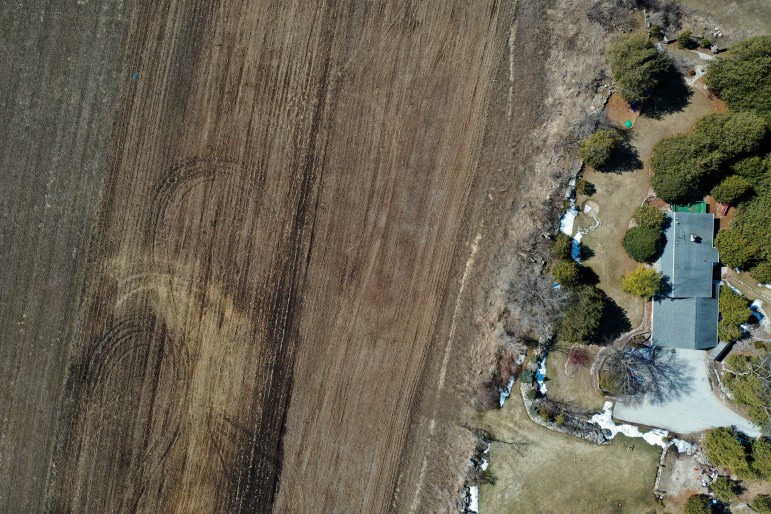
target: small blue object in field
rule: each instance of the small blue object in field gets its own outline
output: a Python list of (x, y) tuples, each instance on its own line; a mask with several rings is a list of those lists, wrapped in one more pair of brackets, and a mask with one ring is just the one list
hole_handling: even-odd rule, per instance
[(133, 72), (133, 77), (134, 79), (138, 79), (139, 77), (139, 73), (135, 72), (134, 74)]
[(555, 289), (560, 288), (560, 284), (555, 282), (556, 283), (553, 283), (552, 287)]

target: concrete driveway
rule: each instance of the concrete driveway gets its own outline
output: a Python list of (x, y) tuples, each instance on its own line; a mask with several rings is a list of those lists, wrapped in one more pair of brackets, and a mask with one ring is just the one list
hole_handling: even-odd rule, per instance
[(692, 433), (723, 426), (733, 426), (750, 436), (756, 437), (760, 435), (760, 429), (724, 405), (712, 392), (708, 378), (708, 353), (700, 350), (677, 349), (675, 356), (683, 366), (684, 376), (688, 377), (689, 385), (683, 393), (662, 403), (654, 403), (647, 398), (639, 404), (630, 404), (619, 401), (614, 410), (614, 418), (634, 423), (663, 428), (681, 434)]

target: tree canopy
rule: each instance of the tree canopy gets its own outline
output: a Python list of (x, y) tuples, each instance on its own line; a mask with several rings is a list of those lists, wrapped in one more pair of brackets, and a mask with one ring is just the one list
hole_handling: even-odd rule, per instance
[(695, 124), (690, 136), (701, 142), (705, 146), (722, 154), (724, 159), (728, 159), (755, 151), (762, 142), (767, 130), (765, 120), (760, 116), (751, 112), (730, 111), (723, 113), (713, 113), (700, 118)]
[(742, 489), (739, 483), (724, 476), (719, 476), (711, 485), (711, 487), (714, 497), (723, 502), (730, 503), (741, 493)]
[(554, 237), (552, 245), (552, 255), (556, 258), (562, 260), (571, 260), (572, 243), (572, 239), (567, 235), (561, 232)]
[(746, 111), (754, 111), (763, 116), (771, 126), (771, 34), (752, 38), (737, 44), (732, 48), (730, 54), (725, 57), (716, 59), (708, 66), (705, 78), (707, 86), (729, 105), (731, 109)]
[(728, 266), (734, 268), (743, 268), (756, 257), (758, 250), (758, 246), (754, 244), (752, 240), (745, 238), (739, 231), (732, 228), (728, 228), (718, 232), (714, 242), (715, 246), (718, 250), (721, 261)]
[(755, 279), (764, 282), (770, 278), (771, 272), (771, 224), (767, 215), (771, 210), (771, 194), (761, 194), (749, 201), (740, 204), (729, 228), (720, 231), (715, 240), (715, 244), (720, 254), (721, 261), (731, 267), (735, 267), (757, 271), (757, 276), (753, 274)]
[(622, 277), (621, 286), (623, 291), (629, 294), (643, 298), (650, 299), (658, 293), (661, 287), (662, 273), (650, 268), (640, 265), (633, 271), (628, 273)]
[(616, 130), (610, 129), (602, 129), (583, 140), (579, 148), (579, 156), (586, 164), (596, 169), (600, 168), (607, 163), (615, 149), (623, 142), (623, 138)]
[(746, 157), (735, 162), (730, 166), (730, 171), (746, 180), (752, 188), (756, 194), (767, 194), (771, 193), (771, 153), (763, 157), (757, 155)]
[(649, 98), (658, 85), (663, 74), (670, 66), (670, 62), (667, 56), (656, 49), (646, 34), (631, 33), (619, 37), (614, 41), (609, 51), (610, 66), (618, 91), (626, 101), (642, 104)]
[(672, 203), (685, 202), (703, 197), (702, 188), (706, 178), (717, 176), (719, 171), (731, 160), (755, 151), (759, 148), (767, 132), (764, 120), (753, 113), (743, 112), (727, 112), (712, 114), (699, 119), (690, 133), (672, 136), (662, 139), (653, 148), (650, 161), (653, 172), (652, 184), (658, 196), (668, 202)]
[(698, 495), (692, 495), (684, 502), (684, 514), (709, 514), (713, 513), (711, 500), (708, 496), (702, 494)]
[[(771, 433), (771, 354), (766, 353), (759, 356), (749, 356), (737, 354), (729, 356), (726, 362), (728, 369), (724, 376), (725, 385), (732, 393), (736, 402), (747, 408), (747, 413), (750, 419), (762, 429), (767, 434)], [(762, 447), (768, 451), (768, 468), (761, 471), (771, 478), (771, 448)]]
[(633, 219), (638, 226), (653, 228), (659, 230), (661, 229), (666, 218), (666, 214), (660, 209), (647, 204), (636, 208), (633, 214)]
[(742, 334), (739, 325), (746, 323), (750, 315), (750, 311), (748, 307), (748, 301), (742, 296), (738, 294), (728, 287), (724, 287), (720, 289), (719, 304), (720, 320), (718, 324), (718, 335), (721, 341), (733, 341), (739, 339)]
[(639, 262), (650, 262), (658, 253), (661, 236), (660, 230), (649, 227), (633, 227), (627, 231), (623, 239), (622, 243), (628, 255), (633, 259)]
[(750, 477), (754, 475), (751, 471), (748, 450), (745, 446), (740, 438), (740, 434), (732, 427), (723, 427), (708, 432), (705, 438), (704, 445), (709, 461), (713, 464), (717, 466), (729, 468), (739, 477)]
[(749, 183), (743, 178), (737, 175), (729, 175), (711, 189), (710, 195), (715, 198), (718, 202), (735, 205), (737, 201), (747, 194), (751, 187)]
[(607, 303), (607, 297), (601, 290), (593, 286), (585, 285), (576, 288), (571, 296), (571, 301), (567, 308), (560, 327), (558, 336), (561, 341), (572, 343), (597, 343), (601, 323)]
[(761, 494), (756, 496), (749, 505), (756, 512), (762, 514), (771, 514), (771, 496)]
[(764, 480), (771, 480), (771, 440), (767, 437), (762, 437), (755, 440), (752, 446), (753, 468), (757, 475)]
[(581, 281), (581, 268), (575, 261), (569, 260), (561, 260), (554, 264), (552, 268), (552, 274), (556, 282), (567, 287), (576, 287)]

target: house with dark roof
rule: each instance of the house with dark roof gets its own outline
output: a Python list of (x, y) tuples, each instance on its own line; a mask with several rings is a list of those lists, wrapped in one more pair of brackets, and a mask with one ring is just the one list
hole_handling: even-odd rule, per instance
[(713, 244), (714, 228), (714, 215), (709, 213), (671, 212), (667, 215), (665, 232), (666, 242), (657, 266), (663, 274), (666, 285), (666, 292), (653, 300), (652, 323), (652, 342), (663, 347), (706, 350), (717, 346), (719, 280), (714, 279), (715, 269), (719, 262), (718, 253)]

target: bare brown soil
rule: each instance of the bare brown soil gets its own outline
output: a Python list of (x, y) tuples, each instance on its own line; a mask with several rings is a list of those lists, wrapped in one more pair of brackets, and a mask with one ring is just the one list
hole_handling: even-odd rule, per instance
[(498, 239), (505, 236), (512, 245), (531, 232), (532, 223), (503, 232), (514, 198), (526, 198), (525, 219), (540, 209), (560, 170), (530, 171), (526, 164), (547, 138), (526, 139), (545, 117), (543, 70), (549, 36), (541, 16), (548, 2), (437, 2), (413, 5), (328, 4), (178, 0), (166, 3), (37, 5), (3, 9), (0, 27), (11, 79), (1, 81), (1, 193), (0, 356), (6, 374), (0, 402), (0, 511), (109, 512), (321, 511), (362, 512), (447, 510), (454, 503), (474, 440), (460, 415), (469, 341), (479, 334), (476, 318)]

